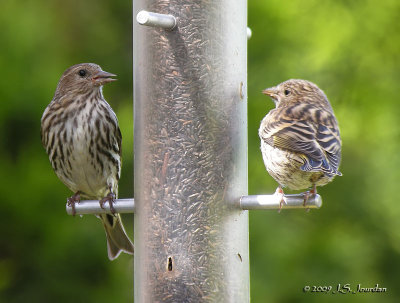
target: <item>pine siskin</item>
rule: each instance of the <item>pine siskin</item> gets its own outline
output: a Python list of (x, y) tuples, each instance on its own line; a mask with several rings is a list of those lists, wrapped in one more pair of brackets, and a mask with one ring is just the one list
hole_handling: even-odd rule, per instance
[(125, 231), (119, 214), (115, 214), (113, 204), (118, 193), (118, 181), (120, 177), (121, 165), (121, 142), (122, 138), (116, 115), (104, 98), (102, 92), (102, 86), (109, 82), (115, 81), (113, 74), (103, 71), (100, 66), (90, 63), (84, 63), (72, 66), (65, 71), (59, 81), (54, 97), (43, 113), (41, 121), (41, 138), (53, 168), (59, 179), (75, 194), (67, 200), (74, 210), (74, 205), (82, 197), (90, 199), (98, 199), (102, 208), (107, 201), (113, 214), (114, 215), (104, 214), (99, 215), (105, 229), (107, 242), (109, 260), (117, 258), (122, 251), (129, 254), (133, 254), (134, 248)]
[(283, 194), (282, 186), (294, 190), (312, 188), (305, 196), (305, 204), (309, 194), (316, 194), (316, 186), (322, 186), (332, 181), (336, 175), (342, 175), (338, 170), (341, 158), (341, 141), (338, 124), (330, 104), (324, 92), (311, 82), (304, 80), (291, 79), (271, 88), (265, 89), (263, 93), (271, 97), (277, 107), (271, 110), (262, 120), (259, 130), (259, 136), (261, 140), (261, 150), (265, 166), (268, 172), (279, 184), (277, 192)]

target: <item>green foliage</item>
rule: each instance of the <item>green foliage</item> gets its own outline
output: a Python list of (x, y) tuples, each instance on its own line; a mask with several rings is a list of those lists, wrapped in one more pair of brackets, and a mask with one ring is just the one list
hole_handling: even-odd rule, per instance
[[(319, 210), (307, 213), (300, 211), (255, 211), (250, 214), (251, 295), (253, 302), (337, 302), (339, 298), (347, 302), (396, 302), (400, 296), (399, 284), (400, 262), (400, 205), (395, 199), (400, 173), (400, 125), (398, 121), (400, 110), (396, 94), (400, 80), (400, 2), (396, 0), (367, 1), (270, 0), (266, 1), (249, 1), (248, 23), (254, 33), (248, 44), (249, 172), (249, 194), (272, 193), (277, 185), (265, 170), (259, 149), (258, 126), (262, 118), (274, 105), (260, 91), (290, 78), (303, 78), (317, 83), (326, 93), (332, 104), (340, 124), (343, 143), (342, 176), (320, 190), (325, 205)], [(120, 190), (120, 197), (132, 197), (133, 148), (132, 93), (132, 21), (130, 1), (3, 0), (0, 12), (0, 69), (2, 76), (0, 83), (0, 183), (2, 219), (0, 223), (0, 302), (130, 302), (133, 296), (133, 259), (125, 254), (112, 263), (107, 260), (104, 234), (97, 219), (91, 216), (73, 218), (65, 214), (65, 198), (71, 194), (55, 175), (41, 146), (39, 132), (41, 115), (52, 96), (61, 73), (72, 64), (83, 62), (96, 62), (106, 70), (118, 74), (118, 81), (106, 87), (103, 92), (118, 115), (123, 136), (123, 168)], [(331, 285), (335, 288), (338, 283), (372, 287), (378, 283), (389, 290), (384, 294), (327, 295), (301, 292), (304, 285)], [(126, 217), (127, 230), (132, 230), (132, 222)]]
[[(0, 82), (0, 152), (1, 170), (0, 179), (2, 198), (1, 206), (3, 217), (0, 223), (0, 302), (130, 302), (133, 297), (133, 257), (123, 255), (114, 262), (108, 261), (105, 236), (100, 223), (94, 216), (72, 217), (65, 215), (65, 199), (72, 194), (58, 179), (52, 170), (40, 140), (40, 119), (43, 111), (53, 96), (57, 82), (63, 71), (72, 64), (84, 62), (96, 62), (106, 70), (118, 74), (118, 81), (104, 89), (104, 94), (118, 115), (123, 137), (123, 167), (120, 194), (121, 198), (133, 196), (132, 183), (133, 166), (132, 69), (131, 3), (126, 1), (52, 1), (48, 0), (32, 1), (7, 1), (2, 1), (0, 13), (1, 39), (0, 66), (3, 76)], [(124, 217), (127, 230), (132, 231), (132, 223), (128, 217)]]
[[(267, 299), (272, 302), (338, 302), (338, 297), (345, 302), (394, 302), (400, 295), (398, 288), (400, 267), (400, 207), (396, 200), (400, 162), (398, 151), (400, 147), (400, 126), (398, 120), (400, 109), (396, 95), (400, 78), (399, 33), (400, 1), (390, 1), (287, 1), (270, 0), (266, 1), (250, 1), (248, 22), (253, 31), (253, 36), (249, 41), (248, 55), (249, 59), (249, 194), (272, 192), (276, 186), (274, 180), (266, 174), (259, 151), (259, 140), (257, 134), (260, 120), (273, 107), (273, 103), (259, 92), (263, 89), (275, 85), (289, 78), (300, 78), (314, 81), (325, 91), (334, 109), (340, 125), (343, 144), (343, 155), (341, 169), (343, 176), (319, 190), (325, 204), (320, 210), (307, 213), (296, 211), (284, 211), (280, 214), (268, 212), (254, 212), (250, 213), (251, 294), (253, 302), (262, 302)], [(305, 285), (331, 285), (335, 288), (338, 283), (374, 287), (376, 283), (388, 289), (386, 294), (327, 295), (315, 293), (304, 294), (301, 289)]]

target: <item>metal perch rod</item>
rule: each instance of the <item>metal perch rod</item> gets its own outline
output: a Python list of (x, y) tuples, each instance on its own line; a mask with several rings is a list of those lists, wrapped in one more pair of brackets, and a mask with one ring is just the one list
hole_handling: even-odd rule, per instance
[[(105, 209), (101, 208), (98, 200), (85, 200), (75, 204), (76, 215), (95, 214), (104, 214), (106, 213), (111, 214), (111, 212), (108, 203), (105, 204)], [(113, 205), (117, 213), (134, 213), (135, 210), (134, 199), (117, 199)], [(71, 215), (73, 214), (71, 206), (67, 204), (66, 207), (67, 214)]]
[[(240, 200), (240, 208), (244, 210), (250, 210), (261, 209), (259, 210), (275, 209), (275, 210), (280, 208), (281, 200), (281, 196), (274, 194), (272, 195), (258, 195), (242, 196)], [(304, 206), (304, 200), (305, 196), (302, 192), (302, 194), (289, 194), (283, 196), (284, 203), (281, 208), (284, 209), (312, 209), (316, 208), (317, 209), (322, 206), (322, 200), (320, 195), (311, 195), (307, 200), (306, 204)]]
[[(241, 209), (246, 210), (272, 210), (270, 209), (276, 210), (280, 208), (280, 197), (274, 194), (272, 195), (259, 195), (241, 196), (239, 205)], [(309, 197), (305, 206), (304, 205), (304, 194), (296, 194), (292, 195), (284, 195), (285, 204), (282, 205), (282, 209), (319, 209), (322, 205), (322, 200), (320, 195), (313, 195)], [(104, 210), (101, 208), (98, 200), (86, 200), (75, 204), (76, 214), (78, 215), (111, 213), (107, 203)], [(119, 199), (115, 201), (114, 207), (117, 213), (134, 213), (135, 209), (134, 199)], [(66, 206), (66, 210), (69, 215), (72, 215), (72, 207), (67, 204)]]
[(141, 25), (164, 28), (164, 29), (171, 30), (175, 29), (176, 24), (176, 20), (174, 16), (170, 15), (154, 13), (155, 12), (150, 12), (143, 10), (137, 14), (136, 18), (137, 22)]

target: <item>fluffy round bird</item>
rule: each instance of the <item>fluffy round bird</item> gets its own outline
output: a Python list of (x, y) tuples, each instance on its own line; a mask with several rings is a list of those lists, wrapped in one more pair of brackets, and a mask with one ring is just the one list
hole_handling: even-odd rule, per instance
[(75, 194), (67, 200), (74, 210), (75, 203), (79, 203), (81, 197), (98, 200), (103, 209), (108, 201), (112, 214), (102, 214), (98, 216), (102, 221), (106, 234), (109, 260), (114, 260), (122, 252), (133, 254), (134, 248), (123, 227), (120, 215), (115, 213), (113, 205), (118, 193), (118, 184), (121, 168), (121, 144), (122, 138), (116, 115), (104, 98), (102, 91), (102, 85), (116, 80), (114, 74), (103, 71), (99, 65), (91, 63), (85, 63), (72, 66), (65, 71), (59, 81), (54, 97), (43, 113), (41, 121), (41, 139), (55, 173), (62, 182)]
[(343, 175), (338, 171), (341, 158), (341, 139), (338, 124), (332, 108), (324, 92), (315, 84), (306, 80), (290, 79), (274, 87), (265, 89), (263, 93), (271, 97), (276, 107), (267, 114), (262, 121), (259, 130), (259, 136), (261, 140), (261, 150), (265, 166), (268, 172), (279, 184), (277, 192), (283, 194), (282, 186), (294, 190), (312, 189), (306, 193), (305, 204), (309, 194), (316, 194), (316, 186), (322, 186), (332, 181), (334, 177)]

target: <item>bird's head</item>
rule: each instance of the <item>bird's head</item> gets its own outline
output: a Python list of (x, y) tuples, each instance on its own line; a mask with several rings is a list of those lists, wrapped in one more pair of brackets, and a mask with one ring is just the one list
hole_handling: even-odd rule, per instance
[(318, 86), (311, 82), (306, 80), (294, 79), (290, 79), (276, 86), (263, 90), (262, 93), (271, 97), (275, 104), (277, 108), (286, 106), (291, 105), (297, 103), (308, 103), (320, 105), (327, 105), (330, 107), (329, 101), (324, 93)]
[(117, 76), (116, 75), (103, 71), (99, 65), (91, 63), (83, 63), (72, 66), (65, 71), (61, 77), (57, 87), (56, 94), (64, 94), (68, 92), (85, 93), (101, 88), (101, 86), (109, 82), (116, 81), (113, 77)]

